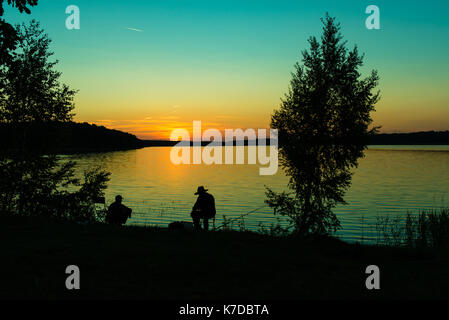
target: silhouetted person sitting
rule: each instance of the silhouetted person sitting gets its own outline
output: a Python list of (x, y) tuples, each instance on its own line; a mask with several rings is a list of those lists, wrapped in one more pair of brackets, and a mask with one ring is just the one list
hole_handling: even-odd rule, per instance
[(131, 214), (132, 210), (121, 203), (123, 199), (121, 195), (117, 195), (115, 198), (115, 202), (110, 205), (108, 209), (108, 212), (106, 216), (106, 223), (117, 225), (120, 225), (125, 224), (128, 218), (131, 218)]
[(195, 195), (199, 195), (198, 196), (197, 200), (192, 210), (191, 214), (193, 221), (195, 229), (201, 229), (200, 219), (203, 219), (204, 230), (208, 230), (208, 220), (214, 218), (216, 214), (215, 203), (214, 197), (210, 194), (206, 192), (209, 191), (202, 186), (199, 186)]

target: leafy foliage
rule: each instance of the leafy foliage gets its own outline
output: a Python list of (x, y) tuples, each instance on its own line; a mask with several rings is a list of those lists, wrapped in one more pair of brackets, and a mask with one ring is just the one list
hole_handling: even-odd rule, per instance
[[(5, 0), (0, 0), (0, 64), (1, 64), (8, 60), (10, 51), (15, 50), (16, 46), (16, 42), (18, 41), (18, 37), (15, 29), (11, 24), (7, 23), (5, 19), (1, 18), (4, 13), (4, 9), (3, 4)], [(31, 12), (29, 6), (36, 6), (39, 0), (6, 0), (6, 3), (18, 9), (20, 13), (26, 12), (24, 13), (30, 14)]]
[(0, 212), (8, 214), (35, 215), (86, 222), (101, 221), (103, 217), (95, 210), (95, 199), (104, 195), (104, 191), (110, 174), (98, 168), (85, 172), (83, 183), (75, 175), (75, 163), (70, 161), (62, 161), (56, 155), (45, 153), (46, 139), (30, 139), (30, 127), (51, 125), (56, 122), (65, 123), (72, 119), (73, 99), (75, 91), (58, 81), (62, 74), (54, 69), (58, 61), (48, 61), (53, 54), (49, 50), (50, 40), (36, 21), (32, 21), (29, 26), (17, 26), (18, 44), (16, 50), (11, 53), (11, 58), (0, 66), (0, 123), (22, 128), (22, 134), (17, 138), (20, 149), (6, 153), (5, 149), (0, 156)]
[(15, 123), (30, 122), (70, 121), (73, 117), (72, 110), (74, 109), (73, 98), (76, 92), (58, 81), (62, 72), (55, 71), (55, 67), (58, 61), (48, 61), (54, 53), (49, 50), (51, 41), (48, 36), (40, 27), (38, 22), (33, 20), (29, 26), (22, 25), (17, 27), (18, 47), (11, 55), (11, 59), (0, 68), (0, 118), (2, 122), (11, 122)]
[(25, 216), (43, 216), (60, 219), (88, 222), (101, 221), (103, 217), (98, 216), (94, 206), (94, 198), (104, 196), (104, 190), (110, 174), (98, 168), (85, 172), (83, 182), (74, 177), (74, 162), (59, 163), (57, 156), (53, 155), (47, 156), (40, 156), (32, 155), (26, 158), (12, 160), (3, 158), (0, 162), (0, 189), (1, 193), (0, 202), (0, 212), (6, 214), (17, 214)]
[(359, 55), (357, 47), (350, 51), (346, 49), (340, 30), (340, 25), (336, 23), (334, 18), (327, 15), (322, 21), (324, 25), (320, 44), (314, 36), (309, 39), (310, 51), (303, 51), (303, 65), (296, 64), (289, 90), (282, 102), (280, 108), (272, 114), (271, 127), (279, 130), (279, 140), (280, 162), (290, 179), (289, 187), (293, 190), (292, 194), (277, 194), (268, 188), (266, 202), (280, 214), (287, 215), (293, 219), (297, 232), (303, 235), (310, 234), (329, 234), (339, 228), (340, 224), (332, 209), (339, 203), (345, 204), (344, 195), (350, 185), (352, 176), (351, 169), (358, 165), (358, 159), (363, 156), (370, 135), (376, 132), (377, 128), (368, 129), (372, 121), (370, 114), (379, 98), (379, 93), (372, 93), (378, 82), (378, 74), (374, 70), (368, 78), (361, 79), (359, 69), (363, 63), (363, 56)]
[(269, 189), (268, 189), (266, 193), (267, 198), (266, 203), (272, 208), (274, 208), (274, 213), (280, 215), (290, 217), (291, 225), (287, 230), (293, 227), (294, 229), (294, 233), (300, 236), (315, 235), (323, 235), (336, 232), (340, 226), (340, 222), (334, 214), (329, 214), (330, 211), (322, 210), (315, 210), (311, 207), (309, 207), (308, 211), (305, 211), (301, 201), (293, 195), (285, 192), (280, 193), (276, 193)]

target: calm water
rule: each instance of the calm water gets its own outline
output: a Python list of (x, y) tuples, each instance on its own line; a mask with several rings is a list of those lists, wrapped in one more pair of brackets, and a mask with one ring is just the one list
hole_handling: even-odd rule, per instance
[[(244, 218), (246, 227), (253, 230), (259, 229), (259, 224), (269, 225), (277, 222), (271, 210), (264, 206), (265, 190), (266, 185), (277, 191), (286, 190), (287, 178), (280, 169), (275, 176), (259, 176), (259, 165), (173, 165), (170, 160), (170, 147), (154, 147), (129, 151), (68, 156), (77, 161), (80, 171), (99, 164), (112, 173), (106, 194), (106, 200), (109, 205), (117, 194), (123, 194), (124, 203), (132, 208), (134, 214), (127, 224), (149, 225), (166, 225), (172, 221), (181, 220), (190, 221), (189, 213), (196, 199), (194, 193), (198, 185), (203, 185), (215, 196), (217, 211), (217, 225), (221, 224), (223, 217), (234, 218), (251, 211), (257, 211)], [(371, 146), (366, 152), (366, 157), (360, 160), (360, 164), (353, 177), (353, 183), (346, 197), (348, 205), (336, 207), (335, 211), (342, 223), (343, 230), (338, 233), (345, 240), (358, 240), (363, 233), (365, 237), (373, 236), (373, 231), (367, 225), (376, 223), (376, 216), (388, 214), (405, 214), (409, 211), (417, 213), (420, 209), (431, 209), (449, 206), (449, 146)]]

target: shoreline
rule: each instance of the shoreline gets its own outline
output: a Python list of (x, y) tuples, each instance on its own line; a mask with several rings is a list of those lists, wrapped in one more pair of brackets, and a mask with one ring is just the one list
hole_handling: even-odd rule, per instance
[[(9, 241), (3, 252), (2, 271), (9, 276), (4, 279), (0, 291), (0, 299), (30, 298), (49, 299), (104, 299), (141, 298), (163, 301), (178, 299), (269, 299), (281, 300), (304, 299), (378, 299), (449, 298), (449, 252), (441, 250), (380, 247), (369, 245), (351, 244), (332, 238), (301, 240), (290, 238), (279, 238), (247, 232), (228, 231), (206, 232), (194, 232), (143, 227), (119, 227), (100, 224), (84, 225), (68, 222), (61, 222), (40, 218), (5, 217), (5, 222), (0, 225), (0, 233)], [(370, 291), (364, 288), (365, 268), (375, 263), (380, 266), (382, 274), (381, 281), (382, 290)], [(82, 290), (71, 292), (64, 288), (65, 266), (74, 264), (80, 267)], [(430, 273), (439, 277), (427, 277)], [(203, 266), (200, 273), (198, 266)]]

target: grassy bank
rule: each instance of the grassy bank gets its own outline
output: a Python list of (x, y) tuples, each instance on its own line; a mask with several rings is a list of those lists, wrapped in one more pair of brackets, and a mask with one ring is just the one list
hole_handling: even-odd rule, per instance
[[(3, 276), (0, 291), (0, 298), (141, 298), (164, 299), (286, 299), (331, 298), (335, 299), (354, 298), (449, 298), (449, 254), (443, 251), (362, 246), (355, 244), (349, 244), (333, 239), (324, 239), (317, 241), (302, 241), (291, 239), (279, 239), (247, 232), (217, 232), (203, 233), (139, 227), (116, 227), (104, 225), (84, 225), (14, 217), (6, 217), (0, 226), (2, 261), (0, 268)], [(365, 268), (372, 264), (379, 265), (381, 272), (381, 291), (369, 291), (365, 289)], [(81, 290), (69, 291), (65, 289), (65, 267), (72, 264), (79, 265), (81, 272)]]

